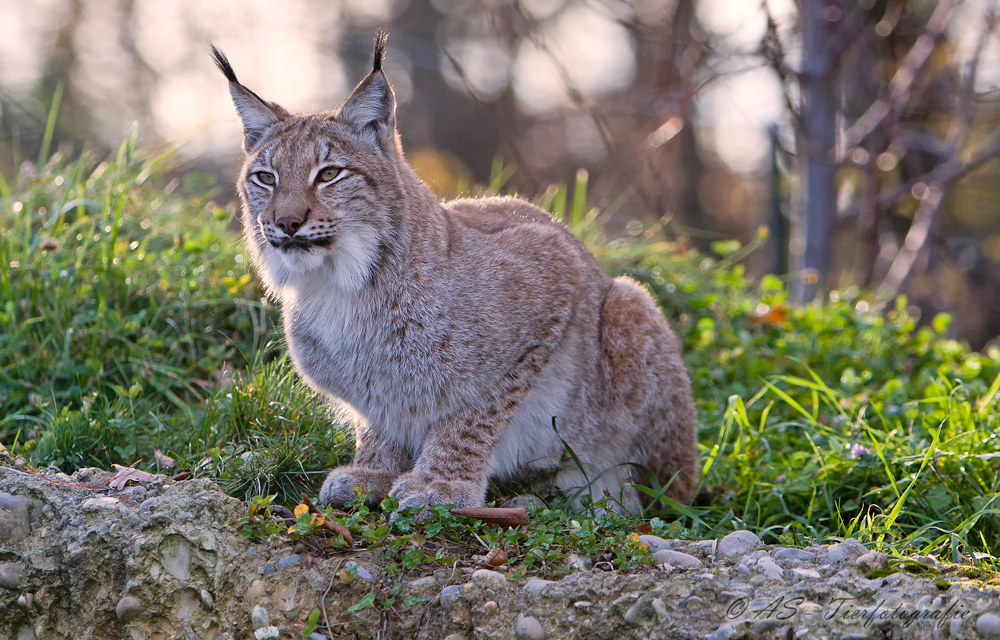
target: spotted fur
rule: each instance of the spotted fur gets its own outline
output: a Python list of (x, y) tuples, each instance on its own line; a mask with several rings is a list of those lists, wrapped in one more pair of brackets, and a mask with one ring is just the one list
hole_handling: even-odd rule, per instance
[[(698, 482), (694, 404), (678, 341), (648, 293), (631, 279), (607, 277), (582, 243), (544, 211), (515, 198), (462, 199), (440, 204), (405, 161), (395, 129), (395, 98), (381, 68), (385, 42), (383, 34), (376, 41), (372, 71), (336, 111), (295, 116), (242, 86), (223, 54), (215, 52), (244, 125), (246, 158), (239, 181), (245, 242), (270, 297), (281, 304), (287, 345), (301, 378), (336, 404), (355, 428), (356, 452), (354, 464), (332, 470), (319, 493), (321, 503), (339, 505), (355, 496), (355, 487), (370, 490), (373, 502), (388, 494), (398, 498), (401, 507), (442, 503), (481, 506), (490, 478), (508, 479), (536, 471), (552, 472), (555, 485), (564, 490), (590, 490), (596, 500), (608, 495), (629, 510), (640, 504), (629, 482), (645, 480), (630, 462), (649, 468), (677, 501), (688, 501)], [(567, 454), (566, 442), (583, 468)]]

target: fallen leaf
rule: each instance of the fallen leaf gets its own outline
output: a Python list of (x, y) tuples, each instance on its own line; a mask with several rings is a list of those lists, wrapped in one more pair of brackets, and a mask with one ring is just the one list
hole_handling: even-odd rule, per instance
[(353, 547), (354, 541), (350, 531), (345, 526), (330, 520), (325, 520), (321, 525), (333, 533), (342, 535), (346, 545), (349, 548)]
[(148, 482), (154, 480), (154, 476), (144, 471), (129, 467), (113, 464), (117, 474), (109, 481), (109, 486), (113, 489), (119, 491), (123, 489), (130, 483), (137, 483)]
[(508, 557), (502, 548), (498, 547), (494, 547), (484, 558), (484, 564), (494, 567), (502, 566), (508, 562)]
[(162, 467), (167, 468), (174, 468), (176, 464), (175, 460), (173, 458), (162, 453), (162, 451), (158, 449), (154, 449), (154, 458), (157, 464)]
[(527, 509), (523, 507), (508, 508), (484, 508), (454, 508), (449, 511), (453, 515), (477, 519), (487, 524), (497, 525), (507, 527), (518, 527), (528, 523), (528, 518)]
[(646, 523), (643, 523), (636, 526), (635, 531), (640, 534), (652, 534), (652, 528), (650, 524)]
[(783, 306), (779, 306), (770, 307), (760, 313), (749, 314), (748, 319), (753, 322), (768, 324), (775, 326), (783, 326), (788, 320), (788, 310)]

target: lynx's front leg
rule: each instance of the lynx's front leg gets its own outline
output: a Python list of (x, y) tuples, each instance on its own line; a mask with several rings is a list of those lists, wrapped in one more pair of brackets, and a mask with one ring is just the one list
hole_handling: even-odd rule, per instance
[(411, 457), (397, 445), (384, 439), (378, 432), (367, 425), (356, 429), (356, 451), (353, 463), (333, 469), (328, 475), (319, 493), (319, 502), (324, 505), (341, 507), (356, 497), (358, 488), (369, 494), (368, 505), (376, 505), (386, 496), (397, 477), (411, 466)]
[(517, 399), (500, 400), (486, 408), (459, 412), (433, 426), (423, 444), (422, 451), (411, 472), (403, 474), (392, 485), (389, 495), (398, 499), (400, 508), (438, 504), (454, 504), (461, 507), (480, 506), (484, 501), (491, 469), (493, 449), (517, 405)]
[[(544, 366), (553, 350), (552, 344), (543, 343), (533, 347), (520, 358), (518, 367), (508, 378), (508, 387), (502, 393), (485, 397), (481, 405), (465, 409), (445, 418), (430, 429), (419, 456), (411, 472), (401, 475), (392, 486), (389, 495), (398, 499), (400, 508), (438, 504), (454, 504), (461, 507), (481, 506), (484, 501), (490, 475), (494, 448), (529, 390), (532, 382)], [(554, 330), (548, 341), (554, 344), (557, 334)]]

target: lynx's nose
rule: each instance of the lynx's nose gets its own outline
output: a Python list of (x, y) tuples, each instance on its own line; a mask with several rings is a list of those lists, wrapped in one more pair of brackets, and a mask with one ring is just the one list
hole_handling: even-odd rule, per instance
[(302, 225), (302, 221), (293, 217), (283, 217), (276, 220), (275, 225), (282, 229), (287, 236), (293, 236)]

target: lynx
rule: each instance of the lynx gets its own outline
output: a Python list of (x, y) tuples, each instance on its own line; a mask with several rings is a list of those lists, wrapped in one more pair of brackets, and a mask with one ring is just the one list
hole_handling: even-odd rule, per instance
[(676, 501), (688, 502), (698, 481), (694, 404), (678, 341), (651, 296), (632, 279), (607, 277), (586, 247), (550, 214), (518, 198), (493, 197), (440, 202), (407, 164), (395, 126), (395, 97), (382, 70), (387, 35), (380, 31), (375, 40), (372, 71), (335, 111), (295, 116), (240, 84), (226, 56), (213, 47), (214, 61), (226, 77), (244, 132), (245, 163), (238, 182), (246, 247), (270, 297), (280, 303), (286, 340), (294, 366), (307, 384), (334, 402), (353, 425), (356, 447), (354, 463), (331, 470), (318, 495), (322, 504), (343, 505), (363, 489), (374, 504), (387, 495), (397, 498), (399, 508), (440, 504), (482, 506), (489, 482), (545, 471), (553, 486), (597, 501), (609, 495), (615, 508), (641, 509), (631, 478), (641, 479), (644, 466)]

